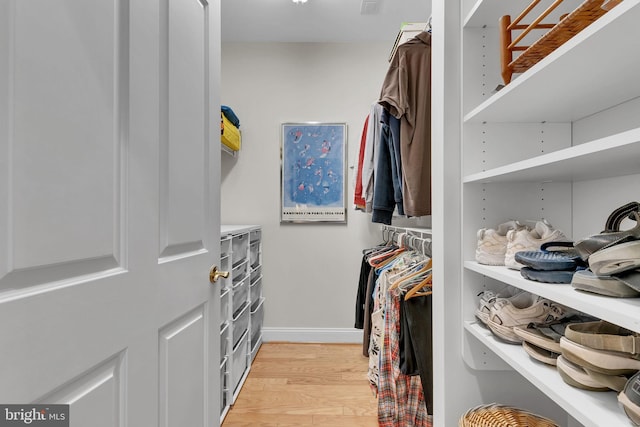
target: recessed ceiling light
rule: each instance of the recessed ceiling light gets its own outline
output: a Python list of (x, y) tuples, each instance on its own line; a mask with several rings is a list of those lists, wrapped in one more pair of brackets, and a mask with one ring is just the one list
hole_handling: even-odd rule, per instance
[(292, 0), (294, 3), (299, 4), (305, 3), (308, 1), (306, 0)]

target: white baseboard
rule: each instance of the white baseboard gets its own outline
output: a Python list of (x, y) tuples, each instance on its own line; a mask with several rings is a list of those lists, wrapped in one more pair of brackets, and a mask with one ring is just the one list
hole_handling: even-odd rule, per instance
[(263, 342), (272, 342), (276, 341), (281, 342), (312, 343), (362, 343), (363, 337), (363, 330), (352, 328), (283, 328), (263, 327), (262, 332)]

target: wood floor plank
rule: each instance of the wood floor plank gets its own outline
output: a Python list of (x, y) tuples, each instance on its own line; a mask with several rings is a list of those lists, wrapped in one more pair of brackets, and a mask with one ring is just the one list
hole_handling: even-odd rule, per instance
[(224, 420), (223, 427), (258, 426), (271, 427), (301, 426), (354, 427), (377, 426), (377, 401), (371, 392), (366, 377), (368, 359), (361, 356), (361, 345), (264, 343), (259, 351), (246, 382), (236, 402)]

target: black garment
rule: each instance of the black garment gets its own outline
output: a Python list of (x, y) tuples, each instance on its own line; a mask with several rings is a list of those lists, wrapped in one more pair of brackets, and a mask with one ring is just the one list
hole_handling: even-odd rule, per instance
[(371, 315), (373, 311), (374, 301), (373, 295), (372, 295), (375, 283), (376, 278), (375, 269), (372, 268), (369, 273), (368, 281), (366, 291), (366, 295), (364, 309), (364, 318), (363, 341), (363, 355), (367, 358), (369, 355), (369, 348), (371, 332)]
[(422, 384), (427, 411), (431, 416), (433, 413), (433, 347), (432, 324), (432, 295), (412, 297), (404, 303), (409, 329), (409, 333), (413, 348), (415, 352), (416, 360)]
[(366, 253), (362, 259), (358, 288), (356, 299), (355, 316), (355, 329), (364, 329), (364, 314), (365, 308), (366, 292), (369, 274), (371, 267), (367, 260)]
[(407, 302), (402, 297), (400, 300), (400, 323), (399, 346), (399, 365), (400, 369), (403, 374), (412, 376), (419, 375), (419, 369), (417, 363), (417, 359), (411, 338), (409, 329), (409, 325), (406, 312), (407, 310), (406, 306)]

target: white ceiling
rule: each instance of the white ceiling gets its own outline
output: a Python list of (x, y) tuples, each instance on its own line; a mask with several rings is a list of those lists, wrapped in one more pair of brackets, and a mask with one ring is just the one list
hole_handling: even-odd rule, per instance
[[(393, 42), (403, 22), (427, 22), (431, 12), (431, 0), (309, 0), (304, 4), (295, 4), (290, 0), (221, 0), (222, 20), (222, 42)], [(362, 14), (363, 9), (368, 12)]]

